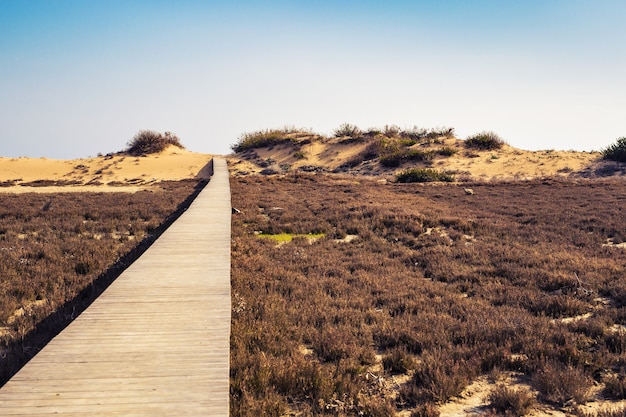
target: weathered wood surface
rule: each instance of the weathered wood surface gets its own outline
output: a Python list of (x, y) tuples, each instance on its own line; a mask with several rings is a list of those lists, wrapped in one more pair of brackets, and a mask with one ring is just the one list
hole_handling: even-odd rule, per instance
[(0, 390), (0, 416), (228, 416), (229, 403), (230, 266), (230, 235), (231, 205), (228, 172), (225, 159), (215, 158), (215, 175), (185, 213), (83, 313), (37, 355)]

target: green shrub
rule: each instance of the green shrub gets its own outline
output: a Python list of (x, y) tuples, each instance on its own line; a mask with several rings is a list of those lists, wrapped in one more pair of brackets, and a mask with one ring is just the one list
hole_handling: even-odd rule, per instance
[(170, 132), (162, 133), (150, 130), (141, 130), (129, 141), (128, 146), (125, 151), (132, 155), (143, 155), (157, 153), (161, 152), (171, 144), (180, 148), (184, 148), (180, 142), (179, 138)]
[(616, 161), (621, 162), (626, 162), (626, 137), (621, 137), (616, 140), (616, 142), (610, 145), (606, 148), (601, 151), (604, 159)]
[(399, 144), (402, 146), (409, 147), (414, 145), (418, 142), (414, 139), (408, 138), (402, 138), (399, 140)]
[(410, 160), (419, 161), (424, 161), (431, 160), (435, 157), (435, 152), (433, 151), (409, 150), (406, 154), (406, 158)]
[(455, 180), (453, 176), (437, 170), (425, 168), (412, 168), (414, 169), (409, 169), (402, 172), (397, 175), (397, 181), (402, 183), (421, 182), (451, 182)]
[(521, 417), (529, 412), (534, 403), (534, 397), (525, 389), (516, 389), (502, 385), (498, 385), (489, 395), (488, 399), (490, 403), (489, 407), (493, 409), (500, 414), (504, 414), (510, 416)]
[(465, 140), (465, 146), (469, 148), (477, 149), (482, 150), (496, 150), (501, 148), (505, 143), (503, 139), (498, 135), (491, 131), (486, 131), (473, 135), (469, 137)]
[(350, 137), (354, 138), (361, 137), (363, 133), (356, 125), (352, 125), (348, 123), (345, 123), (341, 125), (333, 132), (335, 137)]
[(405, 157), (405, 153), (399, 151), (386, 154), (380, 157), (380, 164), (386, 167), (397, 167), (404, 161)]

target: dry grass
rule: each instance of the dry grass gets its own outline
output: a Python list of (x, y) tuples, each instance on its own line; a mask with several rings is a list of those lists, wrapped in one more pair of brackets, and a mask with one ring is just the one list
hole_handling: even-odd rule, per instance
[(525, 389), (520, 389), (512, 388), (502, 385), (498, 385), (490, 394), (488, 398), (489, 402), (489, 407), (499, 414), (514, 417), (520, 417), (528, 414), (535, 401), (532, 395)]
[(0, 384), (6, 382), (19, 368), (93, 300), (124, 269), (146, 249), (149, 245), (182, 211), (190, 202), (190, 195), (199, 189), (200, 182), (192, 180), (176, 182), (163, 182), (152, 190), (133, 193), (106, 193), (5, 194), (0, 201), (0, 349)]
[[(383, 184), (353, 177), (300, 173), (282, 177), (252, 176), (232, 179), (233, 205), (242, 211), (233, 218), (232, 276), (233, 312), (231, 347), (231, 415), (282, 415), (289, 413), (328, 415), (390, 415), (404, 409), (416, 415), (436, 415), (436, 405), (457, 394), (478, 376), (501, 370), (521, 372), (540, 393), (540, 400), (558, 404), (586, 402), (589, 384), (602, 383), (603, 374), (621, 371), (626, 356), (626, 337), (612, 329), (626, 324), (626, 250), (604, 245), (610, 237), (625, 233), (623, 215), (626, 193), (622, 182), (563, 182), (554, 180), (514, 183), (470, 183), (474, 196), (455, 185)], [(311, 243), (303, 238), (281, 245), (257, 237), (255, 232), (301, 234), (322, 233), (326, 236)], [(406, 371), (408, 376), (400, 386), (393, 384), (391, 375)], [(337, 240), (346, 235), (359, 237), (350, 241)], [(552, 390), (557, 383), (562, 385), (561, 392)]]

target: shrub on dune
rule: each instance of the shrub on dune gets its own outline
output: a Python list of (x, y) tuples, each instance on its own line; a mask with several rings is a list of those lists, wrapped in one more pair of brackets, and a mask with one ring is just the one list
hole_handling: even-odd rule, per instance
[(180, 142), (179, 138), (176, 135), (169, 132), (162, 133), (150, 130), (141, 130), (129, 141), (128, 146), (125, 151), (126, 152), (132, 155), (143, 155), (157, 153), (161, 152), (171, 145), (176, 146), (180, 148), (184, 148)]
[(498, 135), (494, 132), (490, 131), (486, 131), (473, 135), (469, 137), (465, 141), (465, 147), (481, 150), (496, 150), (501, 148), (505, 143), (503, 139)]

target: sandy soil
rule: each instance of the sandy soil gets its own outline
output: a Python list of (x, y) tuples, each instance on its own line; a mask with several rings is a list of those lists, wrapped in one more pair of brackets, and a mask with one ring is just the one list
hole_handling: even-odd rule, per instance
[(0, 192), (18, 193), (31, 192), (83, 192), (87, 191), (108, 192), (133, 192), (150, 186), (161, 181), (186, 179), (206, 176), (203, 169), (210, 160), (212, 155), (197, 153), (171, 146), (161, 153), (138, 157), (121, 154), (114, 154), (92, 158), (69, 160), (61, 160), (42, 158), (0, 158)]

